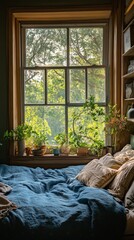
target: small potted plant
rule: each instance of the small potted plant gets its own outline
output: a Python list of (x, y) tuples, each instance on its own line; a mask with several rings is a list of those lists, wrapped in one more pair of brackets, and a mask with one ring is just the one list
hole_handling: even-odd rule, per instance
[(35, 132), (33, 136), (34, 148), (32, 151), (33, 153), (33, 155), (38, 156), (43, 156), (46, 152), (46, 148), (47, 150), (46, 144), (48, 140), (46, 133), (46, 132), (43, 128), (42, 130)]
[(25, 140), (29, 138), (30, 138), (33, 133), (32, 126), (31, 126), (27, 124), (21, 124), (16, 127), (16, 128), (9, 131), (10, 130), (6, 130), (4, 134), (4, 139), (6, 140), (10, 140), (8, 139), (15, 141), (17, 141), (18, 147), (18, 154), (19, 156), (23, 156), (25, 149)]
[(111, 137), (111, 144), (114, 150), (113, 151), (115, 152), (121, 149), (123, 147), (121, 146), (123, 143), (123, 139), (121, 137), (122, 132), (127, 139), (128, 132), (127, 131), (127, 118), (123, 115), (121, 114), (119, 109), (117, 109), (117, 105), (110, 105), (109, 103), (109, 108), (108, 112), (105, 116), (105, 131), (107, 135)]
[(65, 133), (60, 133), (56, 135), (54, 139), (56, 142), (60, 147), (60, 153), (66, 155), (68, 155), (70, 151), (70, 146), (69, 146), (67, 138)]

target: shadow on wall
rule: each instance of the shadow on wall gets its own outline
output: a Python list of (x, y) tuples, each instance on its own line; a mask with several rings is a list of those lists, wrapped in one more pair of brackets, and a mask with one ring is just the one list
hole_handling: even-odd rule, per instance
[(112, 4), (112, 0), (96, 0), (92, 1), (86, 0), (74, 0), (70, 1), (66, 0), (58, 0), (57, 2), (54, 0), (45, 0), (47, 1), (41, 0), (16, 0), (12, 1), (10, 0), (6, 0), (1, 4), (5, 4), (8, 7), (16, 7), (20, 6), (24, 7), (26, 6), (30, 7), (39, 6), (65, 6), (72, 6), (76, 5), (78, 6), (82, 6), (87, 5), (85, 6), (96, 5), (107, 5)]
[(8, 144), (7, 143), (4, 143), (0, 144), (0, 164), (4, 163), (2, 164), (8, 164), (9, 162), (9, 156), (8, 151), (9, 147), (8, 149)]

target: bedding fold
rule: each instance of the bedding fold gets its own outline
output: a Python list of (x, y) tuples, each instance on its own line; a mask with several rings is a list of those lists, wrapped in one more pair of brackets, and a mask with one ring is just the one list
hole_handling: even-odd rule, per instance
[[(115, 198), (106, 190), (93, 187), (88, 187), (81, 183), (76, 179), (76, 175), (80, 172), (84, 165), (66, 167), (61, 169), (55, 169), (31, 168), (19, 166), (12, 166), (0, 165), (0, 180), (4, 179), (4, 183), (12, 186), (12, 190), (8, 195), (8, 200), (14, 203), (19, 207), (14, 211), (9, 211), (9, 213), (6, 217), (1, 219), (0, 224), (1, 233), (4, 236), (4, 240), (8, 240), (12, 239), (17, 240), (61, 240), (70, 240), (74, 239), (81, 240), (96, 240), (100, 239), (121, 240), (125, 230), (126, 220), (126, 216), (125, 209), (121, 202), (117, 202)], [(108, 229), (109, 235), (105, 234)]]
[(0, 219), (1, 219), (8, 215), (9, 211), (13, 210), (17, 208), (16, 204), (13, 203), (9, 200), (8, 200), (7, 196), (3, 195), (9, 193), (12, 189), (9, 185), (5, 184), (2, 182), (0, 182)]

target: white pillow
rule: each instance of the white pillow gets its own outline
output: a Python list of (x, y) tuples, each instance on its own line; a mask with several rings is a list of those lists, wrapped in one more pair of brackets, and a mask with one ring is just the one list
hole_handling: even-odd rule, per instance
[(115, 176), (117, 172), (117, 170), (110, 168), (109, 168), (105, 166), (101, 163), (100, 163), (98, 159), (95, 159), (91, 161), (77, 174), (76, 179), (77, 179), (86, 185), (90, 187), (94, 187), (103, 188), (110, 183)]

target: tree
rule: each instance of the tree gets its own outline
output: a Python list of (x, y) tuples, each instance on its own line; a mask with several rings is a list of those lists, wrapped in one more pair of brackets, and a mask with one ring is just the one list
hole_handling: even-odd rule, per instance
[[(45, 125), (49, 141), (52, 142), (54, 136), (61, 132), (65, 132), (65, 119), (69, 120), (69, 127), (73, 112), (71, 106), (65, 112), (65, 104), (67, 100), (73, 104), (80, 103), (80, 106), (74, 107), (78, 109), (85, 102), (86, 98), (85, 85), (86, 87), (85, 76), (87, 75), (88, 96), (92, 93), (95, 97), (95, 100), (99, 102), (105, 102), (105, 71), (104, 67), (100, 68), (96, 67), (103, 64), (103, 27), (73, 27), (69, 28), (69, 36), (67, 35), (68, 31), (66, 27), (40, 27), (35, 27), (33, 28), (26, 28), (26, 68), (24, 72), (25, 105), (26, 103), (25, 112), (25, 121), (31, 124), (34, 129), (42, 127)], [(86, 120), (86, 116), (84, 116), (84, 120), (81, 121), (83, 125)], [(66, 86), (68, 86), (69, 92), (66, 91)], [(67, 39), (70, 39), (68, 46)], [(67, 52), (69, 46), (69, 56)], [(91, 68), (92, 64), (95, 67)], [(67, 118), (64, 117), (66, 113)], [(79, 68), (81, 66), (84, 68)]]

